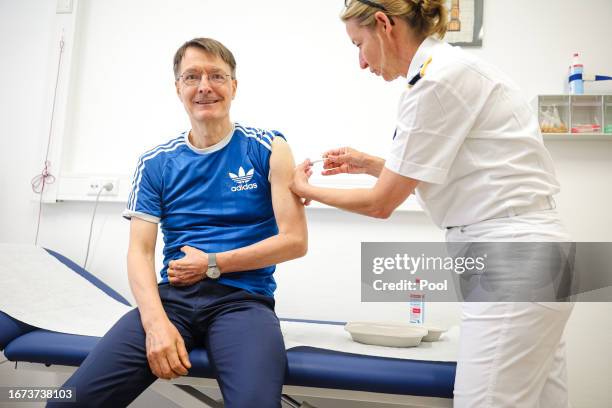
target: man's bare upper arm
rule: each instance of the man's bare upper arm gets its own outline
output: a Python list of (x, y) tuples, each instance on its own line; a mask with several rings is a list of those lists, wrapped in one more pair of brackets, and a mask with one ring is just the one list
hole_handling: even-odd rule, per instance
[(289, 186), (293, 179), (293, 173), (295, 165), (292, 153), (290, 148), (286, 141), (280, 137), (276, 137), (273, 141), (272, 146), (272, 154), (270, 160), (270, 178), (272, 193), (272, 198), (275, 217), (281, 233), (290, 233), (306, 235), (307, 231), (304, 207), (299, 198), (290, 190)]
[(157, 224), (135, 217), (131, 217), (130, 228), (129, 254), (133, 255), (137, 254), (154, 257), (158, 228)]

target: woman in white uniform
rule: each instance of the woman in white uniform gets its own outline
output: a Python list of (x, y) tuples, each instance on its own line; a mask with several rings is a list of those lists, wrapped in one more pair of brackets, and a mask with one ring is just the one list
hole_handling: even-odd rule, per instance
[[(399, 102), (396, 132), (386, 160), (347, 147), (326, 151), (323, 174), (364, 173), (377, 177), (376, 185), (369, 189), (330, 189), (310, 185), (311, 162), (307, 160), (296, 168), (292, 190), (307, 201), (314, 200), (349, 211), (385, 219), (414, 192), (428, 214), (439, 227), (446, 229), (448, 241), (570, 241), (569, 237), (557, 215), (552, 197), (559, 189), (550, 155), (544, 147), (536, 117), (514, 83), (496, 68), (441, 40), (446, 32), (447, 14), (444, 0), (348, 0), (342, 18), (351, 41), (359, 48), (359, 65), (388, 81), (406, 77), (407, 87)], [(570, 303), (465, 302), (462, 306), (461, 338), (454, 392), (455, 407), (556, 407), (568, 407), (564, 348), (562, 333), (572, 308)]]

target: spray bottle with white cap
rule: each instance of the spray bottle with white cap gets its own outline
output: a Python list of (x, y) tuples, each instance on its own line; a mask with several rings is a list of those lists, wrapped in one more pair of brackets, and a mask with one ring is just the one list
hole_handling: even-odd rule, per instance
[(583, 71), (583, 65), (580, 61), (579, 53), (574, 53), (573, 56), (572, 63), (570, 67), (569, 78), (569, 88), (570, 94), (579, 95), (584, 94)]

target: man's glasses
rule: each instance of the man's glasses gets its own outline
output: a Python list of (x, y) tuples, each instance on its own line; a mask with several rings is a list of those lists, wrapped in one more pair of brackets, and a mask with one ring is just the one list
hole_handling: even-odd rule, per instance
[[(345, 0), (345, 6), (347, 9), (352, 2), (353, 1), (357, 1), (368, 6), (378, 9), (386, 13), (389, 11), (381, 4), (379, 4), (369, 0)], [(391, 25), (394, 25), (393, 17), (389, 16), (388, 17), (390, 21)]]
[(184, 85), (189, 86), (198, 86), (201, 82), (203, 77), (206, 77), (210, 84), (217, 85), (222, 85), (226, 83), (228, 79), (231, 75), (219, 72), (210, 73), (210, 74), (198, 72), (185, 72), (176, 79), (182, 81)]

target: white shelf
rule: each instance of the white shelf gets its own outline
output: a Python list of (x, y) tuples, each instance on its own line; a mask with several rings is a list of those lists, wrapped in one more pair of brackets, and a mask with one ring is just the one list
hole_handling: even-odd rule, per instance
[(612, 134), (607, 133), (542, 133), (543, 137), (545, 141), (563, 140), (576, 141), (612, 141)]
[[(608, 128), (612, 122), (612, 110), (608, 108), (612, 101), (612, 95), (608, 94), (593, 94), (575, 95), (561, 94), (559, 95), (539, 95), (535, 98), (534, 103), (540, 126), (548, 130), (545, 126), (556, 126), (546, 123), (546, 119), (552, 122), (558, 122), (560, 119), (561, 124), (570, 129), (580, 125), (591, 124), (599, 124), (602, 130), (609, 130)], [(545, 141), (612, 141), (612, 133), (542, 133)], [(546, 116), (547, 112), (549, 115), (558, 114), (557, 121)], [(551, 107), (555, 107), (554, 112), (550, 111)], [(559, 123), (555, 125), (559, 128)]]

